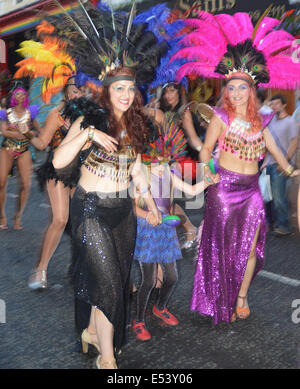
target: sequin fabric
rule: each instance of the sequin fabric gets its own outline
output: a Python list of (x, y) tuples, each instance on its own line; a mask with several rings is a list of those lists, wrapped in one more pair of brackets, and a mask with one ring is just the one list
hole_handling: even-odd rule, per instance
[(252, 175), (235, 173), (219, 166), (220, 183), (208, 188), (203, 227), (197, 261), (191, 305), (191, 310), (212, 317), (214, 325), (223, 322), (230, 322), (234, 310), (237, 297), (243, 278), (255, 234), (259, 227), (259, 233), (256, 248), (257, 263), (253, 278), (263, 266), (266, 229), (264, 204), (258, 184), (259, 173)]
[(66, 136), (68, 132), (68, 129), (63, 125), (56, 130), (53, 136), (49, 145), (49, 146), (51, 150), (55, 150), (61, 143)]
[(126, 342), (126, 326), (129, 321), (129, 295), (130, 273), (135, 243), (136, 229), (136, 219), (133, 212), (132, 201), (126, 192), (119, 192), (119, 197), (111, 198), (100, 192), (86, 192), (82, 187), (78, 186), (71, 201), (72, 247), (73, 254), (72, 263), (69, 271), (75, 291), (75, 317), (78, 330), (81, 331), (88, 326), (90, 315), (91, 306), (95, 306), (103, 312), (114, 327), (114, 346), (119, 350)]

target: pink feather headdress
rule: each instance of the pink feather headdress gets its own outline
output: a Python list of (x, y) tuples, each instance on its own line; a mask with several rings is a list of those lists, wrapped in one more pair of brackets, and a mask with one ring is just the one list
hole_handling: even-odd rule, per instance
[(177, 72), (177, 80), (180, 81), (183, 77), (191, 74), (208, 78), (233, 78), (236, 72), (247, 74), (255, 84), (266, 88), (295, 89), (300, 87), (300, 63), (298, 58), (294, 58), (294, 54), (300, 48), (293, 35), (286, 31), (274, 28), (280, 24), (280, 21), (266, 16), (254, 27), (248, 13), (237, 13), (233, 15), (223, 14), (215, 15), (202, 11), (198, 13), (198, 18), (185, 20), (186, 25), (194, 29), (180, 41), (181, 48), (170, 60), (185, 58), (190, 61), (181, 66)]

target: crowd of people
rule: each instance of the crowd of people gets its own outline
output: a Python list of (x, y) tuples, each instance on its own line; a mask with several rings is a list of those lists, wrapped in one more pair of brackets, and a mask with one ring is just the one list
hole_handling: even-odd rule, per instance
[[(268, 67), (264, 57), (264, 50), (272, 52), (270, 46), (259, 47), (261, 41), (250, 41), (254, 28), (245, 15), (235, 15), (234, 23), (243, 25), (243, 35), (233, 37), (233, 32), (220, 27), (221, 21), (233, 16), (200, 13), (201, 29), (194, 23), (194, 31), (187, 33), (172, 60), (176, 69), (176, 78), (163, 80), (160, 93), (154, 104), (145, 106), (140, 86), (151, 85), (161, 58), (168, 48), (153, 32), (145, 30), (145, 23), (133, 23), (120, 47), (115, 52), (100, 39), (104, 24), (97, 25), (109, 12), (105, 9), (90, 10), (90, 19), (85, 23), (94, 23), (87, 40), (77, 30), (69, 40), (76, 39), (78, 45), (71, 45), (70, 52), (78, 69), (63, 77), (63, 101), (50, 112), (43, 127), (35, 120), (39, 108), (29, 105), (28, 91), (18, 86), (11, 94), (6, 106), (1, 107), (0, 196), (0, 230), (8, 229), (5, 207), (7, 179), (13, 163), (17, 166), (21, 183), (17, 209), (14, 219), (14, 229), (22, 230), (22, 217), (29, 194), (32, 175), (32, 161), (29, 144), (40, 150), (49, 149), (47, 161), (36, 170), (42, 188), (47, 190), (53, 216), (43, 239), (41, 253), (27, 283), (30, 289), (47, 289), (47, 268), (70, 218), (72, 249), (69, 273), (74, 292), (76, 323), (81, 339), (84, 354), (92, 344), (99, 353), (95, 363), (99, 369), (117, 369), (116, 355), (126, 343), (130, 306), (130, 296), (133, 286), (131, 272), (133, 260), (137, 261), (141, 274), (141, 283), (138, 287), (136, 316), (131, 324), (135, 335), (141, 342), (152, 338), (146, 324), (145, 314), (151, 292), (155, 286), (161, 287), (151, 312), (169, 326), (176, 326), (180, 321), (168, 310), (168, 304), (178, 280), (177, 261), (182, 258), (182, 250), (198, 244), (191, 310), (210, 317), (214, 324), (246, 319), (250, 314), (248, 291), (253, 280), (264, 264), (264, 252), (267, 229), (282, 237), (292, 232), (287, 192), (288, 182), (292, 176), (299, 182), (300, 169), (299, 148), (299, 107), (292, 117), (288, 115), (285, 97), (277, 93), (269, 100), (267, 109), (256, 85), (284, 86), (281, 75)], [(208, 128), (199, 125), (199, 121), (182, 95), (182, 79), (193, 74), (214, 78), (223, 77), (225, 82), (218, 104), (204, 107), (210, 114)], [(206, 192), (203, 228), (200, 235), (183, 210), (174, 200), (175, 189), (194, 197)], [(266, 209), (258, 183), (260, 172), (265, 166), (270, 177), (273, 197), (266, 224)], [(44, 23), (38, 34), (63, 39), (64, 24), (60, 19), (58, 25)], [(201, 167), (188, 184), (184, 165), (185, 161)], [(180, 223), (186, 232), (186, 242), (180, 247), (175, 227)], [(258, 28), (255, 33), (263, 40), (266, 31)], [(93, 99), (86, 97), (86, 85), (91, 88)], [(178, 64), (176, 60), (189, 57), (193, 61)], [(76, 77), (79, 73), (86, 75), (85, 84)], [(56, 46), (62, 52), (67, 47), (55, 41)], [(214, 35), (203, 37), (214, 25)], [(300, 192), (298, 198), (298, 218), (300, 227)], [(115, 23), (127, 22), (123, 14)], [(299, 87), (300, 77), (292, 86)], [(131, 33), (139, 41), (130, 40)], [(96, 49), (100, 55), (91, 55)]]

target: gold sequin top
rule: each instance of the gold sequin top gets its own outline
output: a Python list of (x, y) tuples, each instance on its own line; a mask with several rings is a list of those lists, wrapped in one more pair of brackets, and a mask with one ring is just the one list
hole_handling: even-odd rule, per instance
[(266, 146), (262, 131), (254, 132), (251, 128), (251, 124), (242, 120), (236, 117), (227, 128), (227, 130), (223, 133), (219, 139), (219, 148), (227, 152), (230, 152), (235, 155), (240, 159), (244, 159), (246, 161), (257, 161), (263, 159), (265, 155), (266, 151)]
[(130, 174), (129, 170), (131, 166), (136, 160), (136, 154), (135, 150), (132, 146), (128, 145), (124, 145), (119, 151), (115, 152), (109, 152), (100, 146), (94, 145), (88, 155), (83, 162), (83, 165), (91, 172), (96, 175), (100, 177), (105, 177), (115, 182), (123, 183), (128, 182)]

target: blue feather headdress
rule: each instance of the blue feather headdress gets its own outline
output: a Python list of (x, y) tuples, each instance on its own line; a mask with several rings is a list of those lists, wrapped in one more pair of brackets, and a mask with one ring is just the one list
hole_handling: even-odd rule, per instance
[[(155, 89), (158, 87), (168, 83), (176, 82), (176, 72), (179, 66), (181, 66), (188, 61), (184, 59), (180, 59), (176, 61), (170, 62), (171, 57), (179, 50), (179, 41), (183, 38), (183, 34), (179, 35), (185, 26), (184, 20), (179, 20), (169, 23), (168, 19), (170, 18), (171, 10), (166, 6), (166, 2), (153, 7), (150, 9), (140, 14), (133, 20), (133, 24), (143, 23), (147, 23), (147, 30), (152, 31), (155, 35), (159, 42), (166, 41), (169, 47), (167, 52), (161, 58), (159, 66), (156, 69), (155, 76), (152, 82), (148, 85), (147, 98), (150, 99), (149, 89)], [(188, 86), (188, 82), (185, 77), (182, 82), (186, 90)]]

